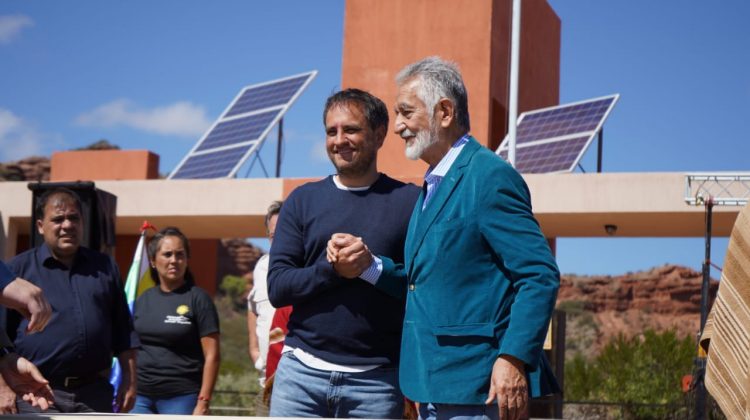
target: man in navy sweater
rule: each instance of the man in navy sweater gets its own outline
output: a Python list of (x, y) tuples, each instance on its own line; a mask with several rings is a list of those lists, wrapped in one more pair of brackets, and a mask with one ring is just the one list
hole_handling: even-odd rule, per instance
[[(419, 193), (419, 188), (392, 179), (377, 171), (377, 154), (384, 141), (388, 125), (388, 111), (381, 100), (359, 89), (347, 89), (328, 97), (323, 115), (326, 133), (326, 150), (337, 173), (320, 181), (306, 184), (292, 192), (282, 208), (271, 250), (268, 284), (270, 301), (276, 307), (293, 305), (284, 351), (275, 376), (270, 415), (276, 417), (400, 418), (403, 411), (403, 397), (398, 386), (398, 363), (404, 307), (403, 301), (378, 289), (373, 286), (383, 268), (379, 260), (359, 258), (361, 265), (329, 263), (326, 254), (326, 244), (335, 232), (349, 232), (365, 241), (374, 254), (387, 256), (397, 263), (403, 262), (403, 247), (410, 214)], [(355, 256), (340, 255), (341, 259)]]

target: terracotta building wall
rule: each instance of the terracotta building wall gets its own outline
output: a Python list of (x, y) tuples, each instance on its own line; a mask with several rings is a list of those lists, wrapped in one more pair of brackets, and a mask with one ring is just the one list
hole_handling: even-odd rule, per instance
[[(460, 66), (469, 95), (472, 133), (483, 144), (493, 146), (501, 140), (507, 130), (507, 85), (510, 32), (510, 0), (348, 0), (345, 11), (342, 81), (342, 88), (357, 87), (367, 90), (379, 97), (392, 109), (396, 94), (395, 75), (405, 65), (430, 55), (436, 55), (457, 62)], [(560, 21), (545, 0), (525, 0), (523, 13), (521, 67), (519, 105), (521, 110), (557, 104), (559, 92)], [(427, 167), (420, 161), (409, 161), (403, 155), (403, 141), (390, 132), (379, 157), (379, 169), (393, 176), (421, 176)]]
[(85, 180), (114, 180), (137, 179), (158, 179), (159, 156), (147, 150), (85, 150), (83, 151), (75, 151), (57, 152), (52, 154), (50, 180), (54, 182)]

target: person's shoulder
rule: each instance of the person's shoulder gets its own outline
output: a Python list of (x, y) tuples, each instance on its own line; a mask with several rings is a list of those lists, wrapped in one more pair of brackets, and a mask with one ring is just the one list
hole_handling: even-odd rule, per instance
[(108, 255), (90, 248), (84, 246), (80, 246), (77, 251), (80, 256), (82, 256), (91, 261), (107, 261), (112, 258)]
[[(155, 295), (156, 297), (158, 294), (158, 290), (159, 286), (158, 285), (149, 288), (144, 291), (137, 297), (136, 301), (138, 302), (143, 301), (147, 301), (153, 299)], [(136, 307), (138, 306), (137, 304)]]
[(22, 263), (33, 259), (36, 254), (38, 248), (31, 248), (13, 257), (8, 263), (10, 265), (18, 263)]
[(295, 188), (289, 195), (287, 200), (296, 198), (298, 196), (303, 196), (316, 193), (323, 189), (331, 188), (330, 187), (332, 184), (331, 176), (329, 175), (319, 180), (307, 182)]
[(36, 257), (38, 247), (36, 248), (32, 248), (21, 253), (13, 257), (7, 264), (11, 271), (20, 277), (24, 277), (24, 272)]
[(475, 149), (471, 158), (473, 162), (474, 161), (479, 161), (490, 164), (492, 166), (497, 166), (503, 164), (509, 166), (505, 160), (501, 157), (485, 146), (480, 144), (475, 140), (476, 143), (467, 143), (466, 147), (467, 147), (469, 151)]
[(191, 297), (190, 300), (193, 306), (197, 308), (201, 308), (205, 310), (214, 311), (216, 310), (216, 306), (214, 302), (212, 297), (203, 289), (194, 284), (190, 286), (190, 290), (189, 292)]
[(207, 291), (200, 287), (193, 284), (190, 288), (189, 292), (195, 299), (203, 301), (208, 301), (212, 303), (213, 303), (212, 297), (209, 295)]
[(392, 178), (385, 174), (381, 174), (379, 181), (382, 186), (388, 190), (396, 192), (407, 195), (412, 195), (417, 196), (420, 192), (420, 188), (415, 185), (411, 183), (406, 183), (396, 179)]
[(330, 175), (322, 179), (305, 183), (294, 188), (288, 195), (284, 201), (281, 211), (282, 215), (291, 213), (295, 214), (308, 208), (316, 203), (318, 203), (322, 195), (328, 194), (335, 188)]
[(90, 267), (95, 267), (111, 274), (112, 273), (117, 270), (116, 262), (113, 256), (109, 255), (87, 247), (79, 246), (78, 253), (79, 257), (82, 257), (83, 263)]
[(469, 164), (470, 172), (489, 179), (496, 179), (499, 177), (516, 181), (522, 181), (521, 175), (504, 159), (486, 147), (481, 146), (472, 154)]

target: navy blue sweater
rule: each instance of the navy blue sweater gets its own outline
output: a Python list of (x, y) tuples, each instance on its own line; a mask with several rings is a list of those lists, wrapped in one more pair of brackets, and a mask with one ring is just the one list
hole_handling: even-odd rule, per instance
[(331, 176), (323, 180), (306, 184), (294, 190), (285, 202), (278, 220), (271, 252), (268, 285), (270, 302), (276, 307), (294, 305), (285, 344), (305, 351), (332, 363), (352, 365), (379, 364), (397, 364), (398, 360), (404, 309), (404, 302), (386, 294), (362, 279), (348, 279), (338, 276), (326, 259), (326, 245), (333, 233), (348, 233), (361, 237), (374, 255), (383, 255), (393, 259), (396, 263), (403, 263), (404, 244), (408, 223), (420, 190), (416, 186), (399, 182), (381, 174), (378, 180), (367, 191), (349, 191), (338, 189)]

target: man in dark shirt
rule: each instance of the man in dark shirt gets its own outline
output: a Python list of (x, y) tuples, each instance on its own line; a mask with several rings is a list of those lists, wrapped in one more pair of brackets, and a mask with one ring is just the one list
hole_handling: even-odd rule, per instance
[(372, 283), (383, 267), (370, 258), (355, 274), (327, 261), (326, 244), (335, 232), (350, 232), (364, 239), (373, 251), (377, 249), (397, 262), (403, 261), (403, 247), (409, 216), (419, 192), (417, 187), (390, 178), (377, 170), (377, 154), (384, 141), (388, 124), (388, 111), (381, 100), (359, 89), (346, 89), (328, 98), (324, 112), (327, 151), (337, 173), (320, 181), (306, 184), (293, 191), (285, 202), (280, 214), (270, 252), (269, 299), (276, 308), (293, 304), (283, 353), (276, 372), (270, 410), (272, 417), (313, 417), (402, 418), (403, 397), (398, 386), (397, 371), (404, 308), (403, 301), (375, 288)]
[[(54, 392), (55, 410), (62, 412), (111, 412), (113, 391), (108, 379), (112, 356), (116, 354), (123, 369), (123, 377), (116, 396), (116, 403), (122, 413), (132, 409), (136, 394), (135, 349), (139, 343), (134, 331), (121, 284), (118, 270), (112, 258), (93, 250), (80, 246), (83, 227), (80, 201), (74, 192), (64, 189), (46, 191), (39, 199), (35, 211), (37, 229), (44, 238), (44, 244), (16, 256), (10, 263), (11, 271), (30, 280), (43, 290), (53, 308), (52, 318), (43, 332), (28, 335), (26, 329), (28, 321), (16, 313), (7, 311), (5, 315), (5, 328), (14, 343), (19, 354), (33, 362), (49, 381)], [(38, 409), (18, 398), (17, 403), (19, 412), (38, 412)]]

